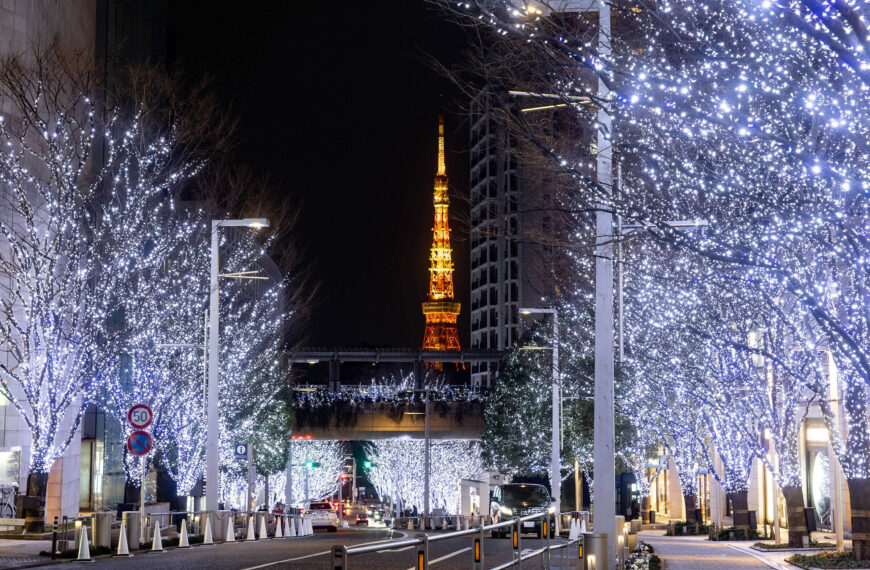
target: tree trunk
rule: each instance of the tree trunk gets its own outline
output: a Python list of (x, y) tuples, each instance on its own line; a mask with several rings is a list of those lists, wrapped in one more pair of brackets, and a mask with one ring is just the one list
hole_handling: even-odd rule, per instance
[(268, 511), (270, 506), (269, 495), (269, 476), (267, 473), (264, 477), (265, 483), (264, 497), (264, 501), (266, 506), (266, 510)]
[(786, 503), (789, 543), (790, 547), (798, 548), (803, 546), (803, 537), (808, 536), (808, 529), (806, 525), (806, 519), (805, 506), (802, 488), (799, 486), (781, 488)]
[(857, 560), (870, 560), (870, 478), (863, 478), (859, 479), (846, 479), (849, 490), (851, 512), (853, 556)]
[(684, 494), (685, 518), (686, 522), (698, 522), (696, 519), (697, 498), (695, 494)]
[(731, 500), (733, 511), (732, 516), (735, 529), (743, 529), (747, 531), (747, 538), (748, 536), (749, 526), (748, 491), (739, 491), (737, 492), (726, 493), (727, 498)]
[(27, 480), (27, 493), (22, 504), (23, 508), (23, 516), (25, 520), (25, 532), (40, 533), (44, 531), (46, 498), (47, 492), (47, 484), (49, 476), (48, 472), (29, 473)]
[(649, 495), (643, 497), (641, 501), (641, 519), (643, 524), (650, 524), (651, 499)]

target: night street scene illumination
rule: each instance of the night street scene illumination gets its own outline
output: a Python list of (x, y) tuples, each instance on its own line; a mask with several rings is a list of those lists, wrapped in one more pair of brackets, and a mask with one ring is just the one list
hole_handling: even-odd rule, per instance
[(508, 567), (637, 570), (870, 568), (870, 1), (861, 0), (396, 0), (374, 4), (265, 1), (244, 6), (198, 0), (0, 0), (0, 568), (73, 567), (84, 561), (108, 568), (500, 569)]

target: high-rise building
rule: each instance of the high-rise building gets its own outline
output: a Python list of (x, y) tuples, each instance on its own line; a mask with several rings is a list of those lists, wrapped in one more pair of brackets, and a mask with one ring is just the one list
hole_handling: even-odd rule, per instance
[(442, 115), (439, 120), (437, 164), (437, 172), (434, 185), (434, 215), (433, 240), (430, 252), (430, 280), (428, 300), (421, 305), (426, 321), (423, 343), (423, 350), (446, 351), (460, 350), (457, 326), (457, 319), (460, 312), (460, 303), (454, 300), (454, 294), (452, 250), (450, 240), (448, 180), (446, 173), (445, 154), (444, 120)]
[[(519, 307), (541, 307), (554, 292), (555, 282), (550, 272), (548, 260), (552, 252), (544, 238), (554, 233), (553, 217), (546, 206), (552, 202), (545, 175), (532, 168), (522, 151), (520, 143), (493, 114), (494, 92), (487, 86), (470, 103), (470, 137), (471, 343), (474, 349), (507, 349), (513, 346), (523, 334), (518, 312)], [(488, 388), (497, 375), (497, 363), (474, 363), (471, 367), (472, 386)]]

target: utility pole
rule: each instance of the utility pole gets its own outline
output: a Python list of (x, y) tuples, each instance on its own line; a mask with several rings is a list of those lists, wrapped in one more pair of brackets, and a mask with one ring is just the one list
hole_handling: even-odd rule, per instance
[(352, 488), (352, 505), (355, 507), (357, 504), (358, 489), (357, 484), (357, 461), (355, 457), (353, 459), (353, 478), (352, 483), (353, 487)]
[[(593, 463), (595, 487), (594, 500), (595, 532), (607, 534), (607, 560), (605, 569), (616, 557), (615, 500), (614, 357), (613, 334), (613, 275), (612, 218), (610, 201), (613, 189), (612, 172), (612, 124), (609, 110), (604, 102), (609, 100), (611, 94), (606, 83), (599, 76), (598, 86), (597, 137), (596, 162), (598, 191), (605, 195), (598, 202), (596, 219), (595, 272), (595, 351), (594, 376), (594, 442)], [(609, 61), (611, 54), (610, 36), (611, 32), (610, 6), (603, 0), (598, 0), (599, 24), (598, 45), (599, 59)]]

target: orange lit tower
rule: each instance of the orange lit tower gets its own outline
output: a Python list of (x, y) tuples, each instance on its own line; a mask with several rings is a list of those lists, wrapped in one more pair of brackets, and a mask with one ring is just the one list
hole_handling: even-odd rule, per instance
[(444, 123), (442, 115), (439, 120), (437, 170), (434, 185), (434, 216), (433, 239), (430, 255), (430, 282), (428, 300), (421, 305), (426, 321), (423, 343), (423, 350), (444, 351), (460, 351), (460, 346), (457, 328), (457, 319), (460, 312), (460, 303), (454, 300), (452, 249), (450, 243), (450, 233), (448, 217), (449, 200), (445, 161)]

